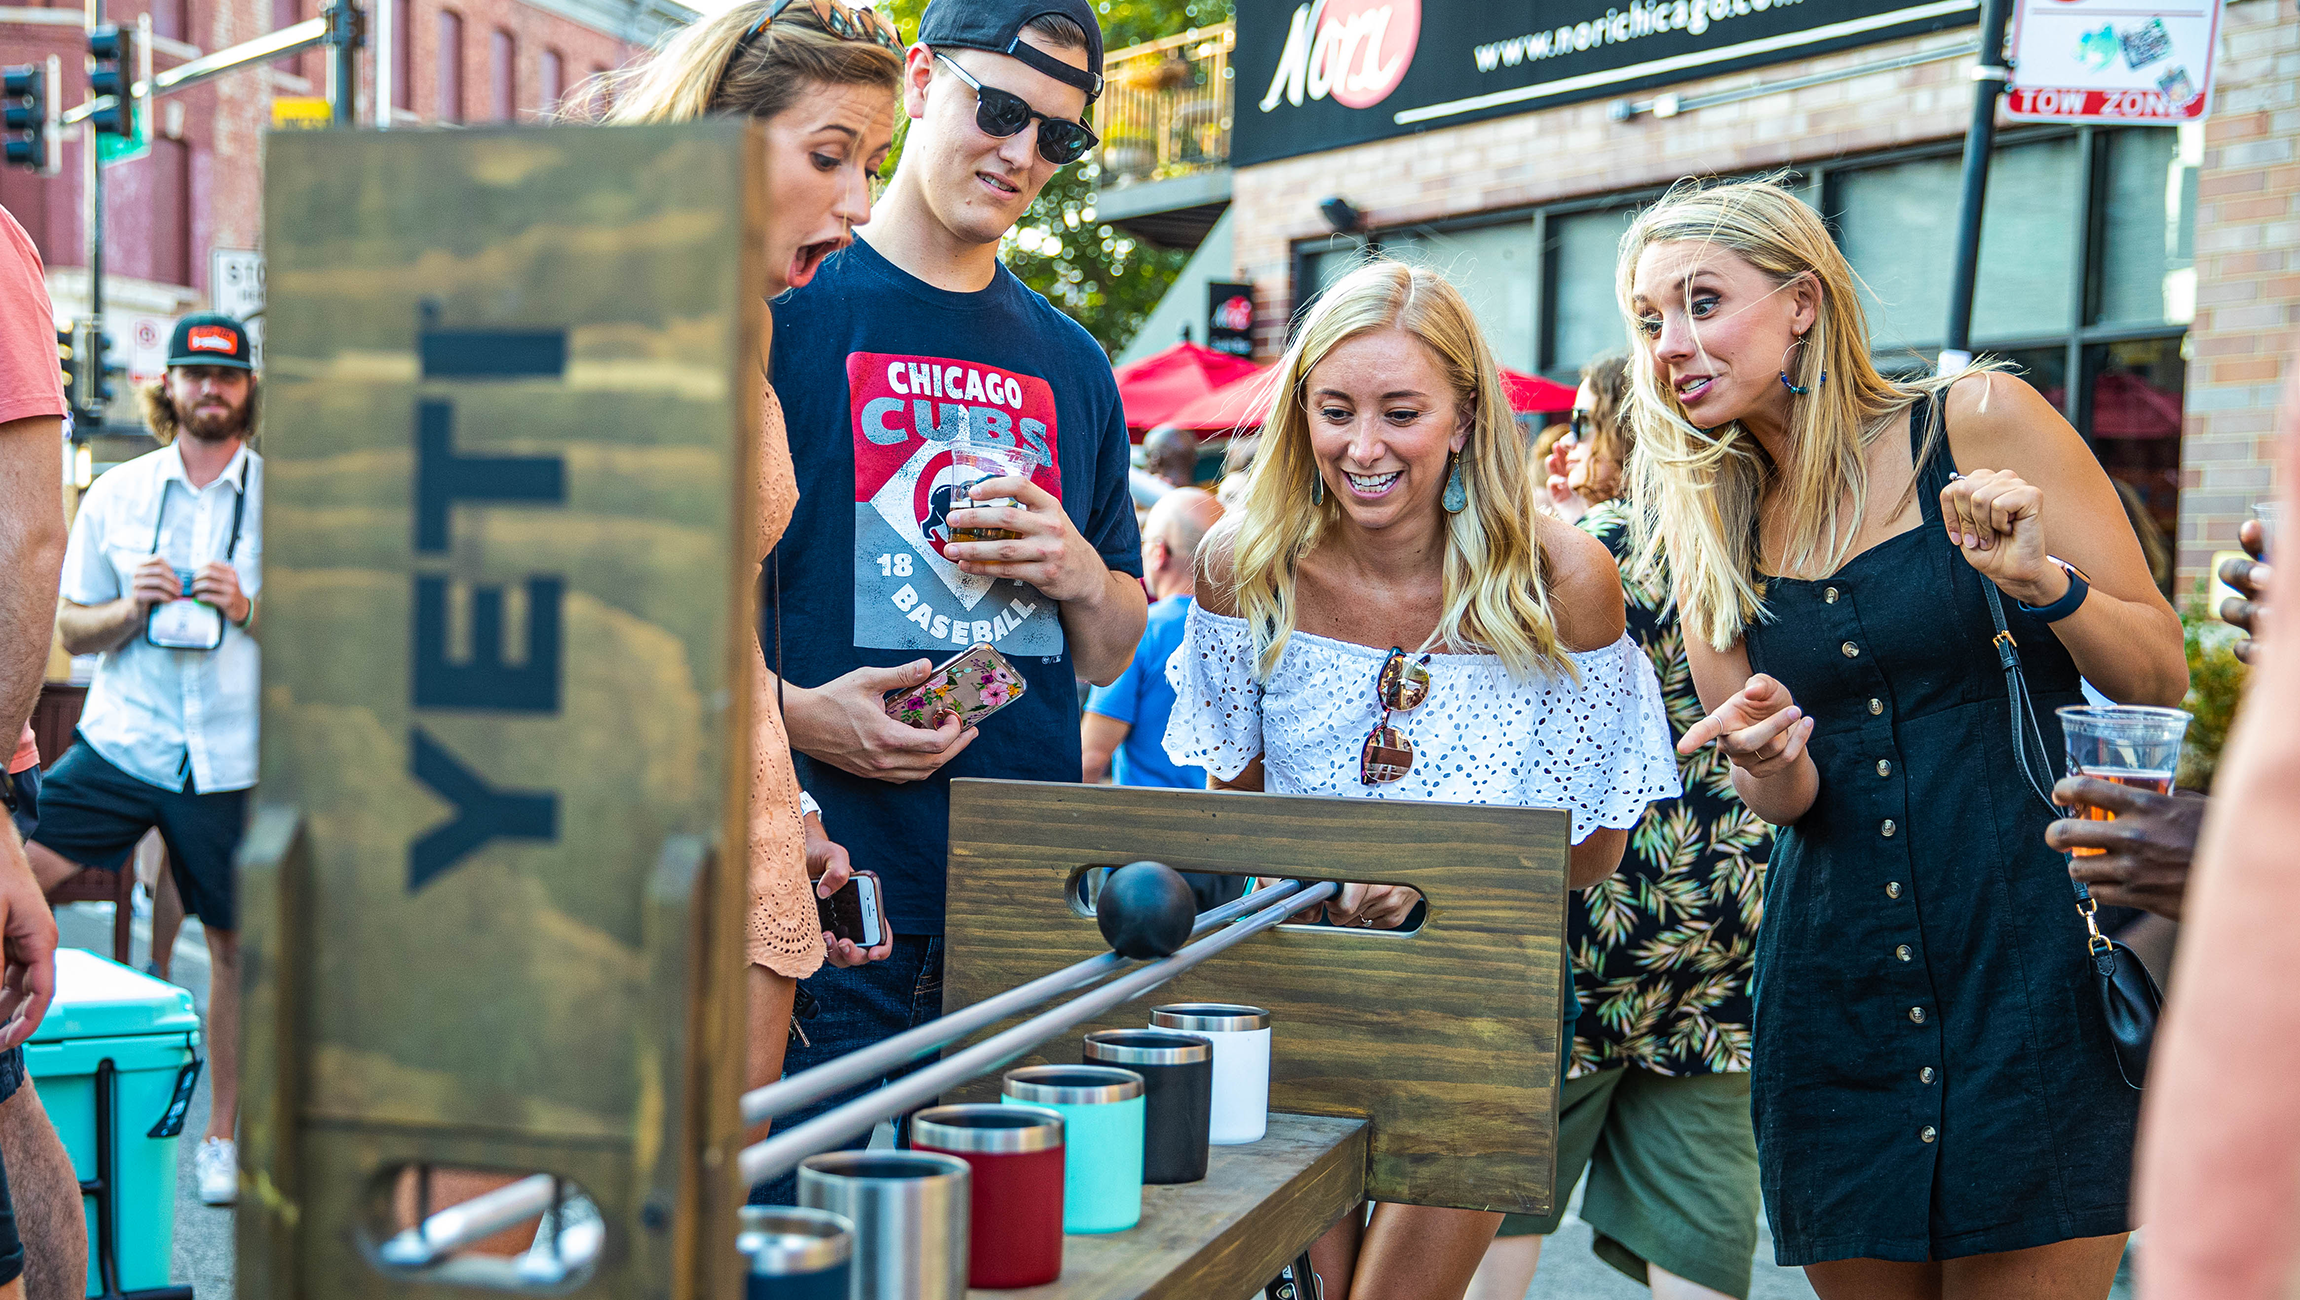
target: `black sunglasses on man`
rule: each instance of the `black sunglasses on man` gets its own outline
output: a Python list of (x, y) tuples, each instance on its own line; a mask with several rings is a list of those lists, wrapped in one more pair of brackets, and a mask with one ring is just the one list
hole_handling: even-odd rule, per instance
[(1036, 143), (1037, 151), (1045, 160), (1061, 166), (1076, 161), (1098, 143), (1098, 137), (1081, 122), (1040, 113), (1021, 97), (1003, 89), (984, 85), (954, 60), (938, 51), (934, 55), (975, 92), (977, 99), (976, 126), (986, 134), (1002, 139), (1012, 137), (1028, 127), (1033, 119), (1040, 123)]

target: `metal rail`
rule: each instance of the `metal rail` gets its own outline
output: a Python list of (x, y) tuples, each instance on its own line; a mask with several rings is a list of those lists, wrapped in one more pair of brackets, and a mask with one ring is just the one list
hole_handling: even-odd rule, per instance
[(398, 1268), (421, 1268), (439, 1262), (444, 1256), (540, 1215), (554, 1206), (564, 1182), (549, 1174), (536, 1174), (459, 1204), (436, 1211), (419, 1224), (394, 1236), (378, 1248), (378, 1258), (386, 1265)]
[[(1071, 990), (1083, 988), (1127, 967), (1131, 963), (1114, 953), (1104, 953), (1046, 975), (842, 1057), (748, 1092), (741, 1100), (741, 1115), (746, 1126), (774, 1118), (921, 1058), (967, 1034)], [(1286, 880), (1257, 890), (1199, 915), (1191, 932), (1194, 936), (1302, 890), (1300, 882)]]
[(1231, 63), (1236, 43), (1234, 23), (1222, 22), (1108, 53), (1104, 63), (1105, 95), (1096, 108), (1096, 128), (1103, 139), (1097, 157), (1104, 189), (1198, 173), (1228, 165), (1235, 97)]
[(952, 1056), (743, 1150), (737, 1164), (745, 1183), (754, 1184), (796, 1167), (804, 1158), (868, 1131), (877, 1123), (932, 1100), (947, 1088), (994, 1070), (1041, 1042), (1136, 997), (1251, 936), (1280, 923), (1309, 905), (1337, 895), (1340, 885), (1329, 881), (1301, 890), (1236, 922), (1226, 929), (956, 1053)]
[[(933, 1065), (743, 1151), (738, 1167), (751, 1184), (795, 1166), (799, 1161), (936, 1096), (942, 1089), (998, 1067), (1040, 1042), (1157, 986), (1180, 972), (1334, 894), (1340, 887), (1330, 882), (1308, 887), (1285, 880), (1200, 915), (1194, 933), (1243, 917), (1218, 935), (1196, 942), (1169, 957), (1142, 966), (1088, 994), (1024, 1022)], [(549, 1211), (566, 1184), (548, 1174), (536, 1174), (433, 1214), (379, 1246), (379, 1260), (392, 1268), (419, 1269), (437, 1265), (452, 1253)], [(1125, 959), (1104, 953), (876, 1045), (880, 1062), (903, 1063), (975, 1028), (1122, 967)], [(825, 1095), (871, 1073), (846, 1066), (836, 1084), (812, 1095)], [(824, 1074), (863, 1054), (857, 1053), (786, 1080)], [(751, 1100), (781, 1084), (754, 1091), (745, 1098), (747, 1116)]]

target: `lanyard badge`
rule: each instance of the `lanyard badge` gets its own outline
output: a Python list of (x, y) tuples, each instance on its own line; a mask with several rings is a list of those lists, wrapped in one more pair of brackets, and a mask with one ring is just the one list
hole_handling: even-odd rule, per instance
[[(156, 604), (148, 611), (144, 640), (157, 648), (176, 650), (211, 651), (220, 647), (225, 632), (222, 611), (191, 596), (194, 571), (179, 568), (175, 572), (181, 594), (178, 598)], [(231, 537), (225, 555), (225, 562), (230, 564), (240, 539), (244, 517), (245, 490), (236, 493)], [(151, 553), (158, 554), (163, 531), (169, 484), (163, 481), (161, 488), (160, 518), (155, 524)]]

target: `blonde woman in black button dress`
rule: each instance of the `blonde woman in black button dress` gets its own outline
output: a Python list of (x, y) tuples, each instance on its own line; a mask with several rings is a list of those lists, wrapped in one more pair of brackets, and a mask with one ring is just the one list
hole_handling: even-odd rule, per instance
[(1999, 588), (2052, 755), (2062, 752), (2053, 706), (2079, 702), (2079, 674), (2120, 702), (2176, 705), (2188, 684), (2179, 624), (2152, 580), (2110, 482), (2080, 437), (2026, 382), (1986, 368), (1941, 381), (1891, 382), (1873, 368), (1853, 275), (1817, 216), (1781, 187), (1757, 182), (1680, 189), (1641, 215), (1624, 237), (1618, 287), (1635, 346), (1633, 499), (1675, 573), (1686, 647), (1706, 715), (1680, 746), (1720, 745), (1743, 800), (1780, 829), (1757, 952), (1752, 1090), (1763, 1189), (1780, 1263), (1803, 1265), (1822, 1300), (2100, 1299), (2111, 1286), (2128, 1229), (2127, 1190), (2137, 1098), (2115, 1066), (2064, 861), (2043, 840), (2052, 814), (2028, 788), (2014, 761), (2006, 692), (1981, 583)]

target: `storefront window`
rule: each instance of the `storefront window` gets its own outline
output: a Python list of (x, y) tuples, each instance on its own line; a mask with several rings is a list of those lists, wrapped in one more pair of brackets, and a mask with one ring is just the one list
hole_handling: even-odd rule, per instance
[(2193, 320), (2195, 292), (2193, 245), (2197, 169), (2202, 154), (2202, 124), (2174, 128), (2114, 131), (2105, 143), (2102, 226), (2104, 249), (2098, 276), (2096, 306), (2091, 323), (2106, 326), (2185, 325)]
[(2067, 355), (2065, 347), (2055, 346), (2044, 348), (2009, 350), (1990, 349), (1986, 355), (1992, 359), (2000, 359), (2009, 365), (2012, 373), (2025, 380), (2039, 391), (2056, 408), (2063, 407), (2067, 377)]
[[(1958, 211), (1960, 158), (1948, 155), (1839, 172), (1837, 197), (1840, 243), (1859, 277), (1873, 345), (1880, 349), (1913, 348), (1924, 354), (1938, 348), (1945, 333)], [(1972, 325), (1973, 338), (2038, 338), (2066, 332), (2070, 327), (2083, 208), (2079, 140), (2069, 136), (2001, 148), (1991, 162)]]
[[(2177, 538), (2180, 449), (2186, 368), (2179, 336), (2108, 343), (2085, 348), (2084, 365), (2090, 383), (2088, 428), (2096, 454), (2131, 502), (2135, 497), (2166, 539)], [(2159, 575), (2160, 585), (2170, 579), (2167, 573)]]
[(1550, 350), (1541, 369), (1554, 375), (1571, 375), (1596, 356), (1628, 347), (1615, 287), (1619, 240), (1635, 216), (1635, 208), (1623, 208), (1551, 217), (1547, 224), (1551, 261), (1549, 308), (1551, 315)]
[(1462, 230), (1442, 231), (1419, 230), (1382, 236), (1382, 252), (1409, 263), (1423, 265), (1442, 274), (1462, 291), (1502, 366), (1530, 371), (1535, 364), (1536, 331), (1535, 302), (1537, 252), (1533, 222), (1528, 219)]
[[(1991, 166), (1971, 333), (1974, 351), (2008, 362), (2088, 439), (2137, 518), (2169, 535), (2176, 533), (2184, 370), (2181, 349), (2194, 308), (2193, 234), (2202, 129), (2178, 127), (2024, 129), (1999, 147)], [(1482, 227), (1380, 231), (1372, 241), (1385, 252), (1439, 268), (1463, 288), (1504, 363), (1570, 382), (1585, 361), (1628, 345), (1614, 291), (1619, 239), (1650, 192), (1576, 198), (1536, 215), (1510, 214)], [(1878, 367), (1896, 378), (1930, 374), (1944, 338), (1956, 231), (1961, 153), (1956, 141), (1944, 141), (1883, 157), (1807, 163), (1788, 181), (1800, 198), (1827, 215), (1859, 282)], [(1358, 243), (1338, 235), (1298, 247), (1297, 301), (1306, 302), (1357, 263)]]

